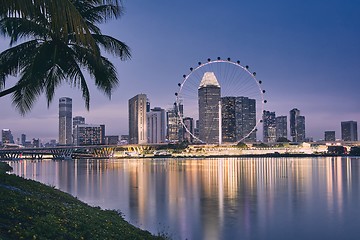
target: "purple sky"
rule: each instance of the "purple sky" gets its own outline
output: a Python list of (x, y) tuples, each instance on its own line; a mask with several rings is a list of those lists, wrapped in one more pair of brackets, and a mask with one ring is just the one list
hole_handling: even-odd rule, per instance
[[(331, 0), (327, 1), (313, 0), (294, 1), (282, 0), (268, 1), (264, 0), (246, 1), (233, 0), (221, 1), (206, 0), (194, 1), (187, 0), (179, 1), (154, 1), (124, 0), (126, 11), (124, 16), (119, 20), (102, 25), (103, 32), (126, 42), (132, 49), (132, 60), (125, 62), (113, 58), (118, 70), (120, 85), (114, 92), (113, 97), (109, 100), (91, 85), (91, 101), (90, 112), (86, 110), (79, 90), (64, 86), (58, 90), (54, 101), (48, 109), (44, 96), (40, 98), (32, 112), (23, 117), (11, 106), (11, 96), (0, 98), (0, 129), (10, 128), (15, 138), (20, 137), (21, 132), (27, 134), (28, 139), (40, 137), (46, 141), (50, 139), (58, 139), (58, 98), (64, 96), (73, 97), (73, 116), (80, 115), (85, 117), (87, 123), (106, 124), (106, 135), (128, 134), (128, 99), (139, 93), (147, 94), (153, 107), (169, 108), (175, 100), (174, 94), (177, 90), (177, 83), (182, 82), (182, 75), (188, 73), (189, 67), (196, 66), (197, 62), (218, 57), (238, 59), (257, 73), (257, 78), (262, 80), (268, 102), (265, 108), (279, 115), (288, 115), (292, 108), (298, 108), (306, 118), (306, 135), (315, 139), (323, 138), (324, 130), (336, 130), (336, 138), (340, 138), (340, 122), (348, 120), (360, 121), (360, 13), (360, 2), (348, 0)], [(2, 37), (0, 41), (1, 52), (9, 46), (9, 40)], [(13, 80), (9, 79), (8, 87)]]

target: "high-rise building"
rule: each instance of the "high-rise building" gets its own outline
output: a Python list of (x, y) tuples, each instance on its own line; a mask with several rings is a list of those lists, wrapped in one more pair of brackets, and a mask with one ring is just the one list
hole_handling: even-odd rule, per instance
[(357, 122), (355, 121), (343, 121), (345, 122), (341, 122), (341, 132), (342, 140), (345, 141), (358, 141), (357, 124)]
[(256, 103), (255, 99), (250, 99), (246, 97), (221, 97), (221, 102), (222, 140), (224, 142), (236, 142), (241, 140), (245, 141), (250, 142), (256, 141), (256, 132), (252, 130), (256, 127)]
[(148, 103), (146, 94), (139, 94), (128, 100), (130, 101), (128, 102), (129, 106), (129, 143), (134, 144), (146, 144), (147, 142), (147, 128), (146, 119), (147, 101)]
[(104, 141), (101, 139), (103, 138), (105, 129), (105, 125), (85, 124), (79, 124), (75, 126), (74, 144), (78, 146), (85, 145), (97, 145), (104, 144)]
[(198, 91), (199, 118), (199, 138), (203, 141), (208, 144), (219, 144), (219, 114), (221, 95), (221, 88), (213, 72), (205, 72), (199, 86)]
[(81, 116), (75, 116), (73, 119), (73, 127), (74, 129), (76, 125), (81, 124), (85, 124), (85, 118)]
[(10, 129), (3, 129), (2, 132), (2, 144), (13, 143), (14, 143), (14, 141), (13, 136)]
[(292, 141), (295, 142), (303, 142), (305, 139), (305, 118), (304, 116), (300, 116), (300, 110), (299, 110), (295, 108), (290, 111), (290, 133), (292, 137)]
[[(184, 135), (183, 137), (184, 141), (191, 143), (195, 140), (193, 139), (194, 131), (194, 123), (193, 118), (189, 117), (185, 117), (184, 119), (183, 117), (183, 122), (185, 126), (184, 125), (183, 134)], [(186, 130), (185, 128), (186, 126)]]
[(287, 139), (287, 116), (280, 116), (276, 117), (276, 141), (283, 139)]
[(165, 110), (161, 108), (157, 107), (148, 112), (147, 113), (147, 123), (148, 139), (148, 143), (163, 143), (165, 142), (166, 134), (165, 111)]
[(21, 145), (24, 146), (25, 146), (26, 140), (26, 134), (21, 134)]
[(181, 119), (183, 116), (183, 107), (182, 103), (176, 104), (178, 103), (174, 103), (173, 107), (167, 111), (166, 115), (167, 129), (167, 137), (168, 141), (173, 142), (183, 141), (182, 140), (182, 132), (183, 132), (182, 128)]
[(117, 135), (112, 135), (108, 136), (105, 136), (105, 144), (108, 145), (117, 145), (119, 142), (119, 136)]
[(295, 142), (304, 142), (305, 140), (305, 116), (298, 116), (296, 119), (297, 136), (297, 141)]
[(236, 107), (235, 111), (236, 125), (236, 131), (237, 141), (239, 141), (244, 138), (244, 142), (255, 142), (256, 140), (256, 131), (251, 131), (255, 128), (256, 124), (256, 100), (241, 96), (242, 97), (236, 97)]
[(75, 129), (77, 125), (81, 124), (85, 124), (85, 118), (81, 116), (75, 116), (73, 119), (73, 125), (72, 123), (73, 133), (73, 142), (75, 145), (75, 137), (76, 139), (75, 134), (76, 134)]
[(221, 100), (221, 107), (222, 135), (222, 142), (235, 142), (237, 141), (236, 132), (236, 119), (235, 115), (236, 105), (236, 97), (222, 97)]
[(263, 141), (266, 142), (272, 143), (276, 142), (277, 138), (276, 137), (276, 117), (275, 112), (272, 112), (264, 110), (263, 113)]
[(59, 144), (63, 145), (67, 145), (72, 143), (72, 99), (67, 97), (63, 97), (59, 99)]
[(325, 131), (324, 136), (324, 140), (327, 141), (335, 141), (336, 139), (335, 135), (335, 131)]

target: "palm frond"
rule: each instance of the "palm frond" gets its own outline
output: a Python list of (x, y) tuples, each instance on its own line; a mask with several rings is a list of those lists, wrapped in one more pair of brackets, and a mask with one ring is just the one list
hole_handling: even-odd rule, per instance
[(103, 47), (106, 52), (119, 57), (122, 59), (120, 60), (126, 60), (131, 58), (130, 48), (124, 43), (110, 36), (98, 34), (92, 34), (94, 39), (96, 43)]
[(9, 76), (16, 76), (20, 72), (21, 72), (24, 67), (30, 64), (37, 52), (39, 45), (38, 40), (31, 40), (33, 41), (28, 41), (6, 50), (0, 53), (0, 74), (2, 85), (0, 85), (0, 91), (5, 85), (5, 79)]
[(23, 18), (4, 18), (0, 20), (0, 33), (5, 36), (9, 36), (11, 40), (10, 43), (10, 47), (20, 39), (24, 38), (26, 39), (33, 38), (37, 39), (35, 38), (45, 39), (48, 34), (49, 34), (48, 29), (47, 29), (42, 25), (36, 23), (36, 22)]

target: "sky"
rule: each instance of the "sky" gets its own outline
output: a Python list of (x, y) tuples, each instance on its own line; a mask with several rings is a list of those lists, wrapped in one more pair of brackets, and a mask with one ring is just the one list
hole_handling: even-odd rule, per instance
[[(0, 98), (0, 129), (10, 129), (16, 139), (24, 132), (28, 139), (40, 138), (45, 142), (51, 139), (58, 139), (58, 98), (65, 96), (73, 98), (73, 116), (84, 116), (87, 123), (106, 125), (106, 135), (117, 135), (128, 134), (128, 99), (140, 93), (146, 93), (153, 107), (171, 108), (175, 100), (175, 93), (185, 74), (200, 61), (217, 57), (237, 59), (257, 73), (256, 77), (262, 80), (262, 86), (265, 90), (266, 110), (275, 111), (277, 115), (288, 115), (291, 108), (298, 108), (306, 119), (306, 136), (315, 140), (324, 138), (324, 131), (335, 130), (337, 138), (341, 138), (340, 122), (349, 120), (360, 121), (360, 0), (354, 0), (255, 0), (251, 1), (233, 0), (216, 1), (212, 0), (192, 1), (188, 0), (176, 1), (157, 0), (153, 1), (137, 0), (122, 0), (126, 11), (121, 18), (101, 25), (102, 32), (123, 41), (132, 49), (132, 60), (122, 61), (109, 56), (117, 68), (120, 84), (114, 91), (110, 100), (94, 87), (93, 81), (89, 79), (91, 99), (90, 104), (90, 112), (86, 110), (80, 91), (65, 85), (58, 89), (53, 102), (48, 107), (44, 96), (40, 97), (31, 112), (22, 117), (12, 105), (10, 96)], [(9, 39), (0, 37), (0, 52), (9, 47)], [(8, 86), (17, 79), (8, 79)]]

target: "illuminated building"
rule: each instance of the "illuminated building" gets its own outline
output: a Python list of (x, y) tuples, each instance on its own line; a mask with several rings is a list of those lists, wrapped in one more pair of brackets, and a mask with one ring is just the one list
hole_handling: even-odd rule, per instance
[(263, 111), (263, 141), (266, 142), (272, 143), (276, 142), (277, 138), (276, 137), (276, 119), (275, 112), (265, 111)]
[(335, 141), (336, 139), (335, 135), (335, 131), (325, 131), (324, 136), (324, 140), (327, 141)]
[(345, 122), (341, 122), (341, 132), (342, 140), (345, 141), (358, 141), (357, 124), (357, 122), (355, 121), (343, 121)]
[(295, 108), (290, 111), (290, 133), (292, 137), (292, 141), (295, 142), (303, 142), (305, 139), (305, 118), (304, 116), (300, 116), (300, 110), (299, 110)]
[(63, 97), (59, 99), (59, 144), (62, 145), (67, 145), (72, 143), (72, 99), (67, 97)]
[(10, 143), (14, 143), (13, 136), (10, 129), (3, 129), (2, 132), (2, 144)]
[(105, 136), (105, 144), (108, 145), (117, 145), (119, 141), (119, 136), (117, 135), (113, 135), (109, 136)]
[(139, 94), (128, 100), (130, 101), (128, 102), (129, 106), (129, 143), (134, 144), (146, 144), (147, 142), (147, 134), (146, 113), (148, 100), (147, 99), (146, 94)]
[(219, 144), (219, 108), (221, 97), (221, 88), (213, 72), (205, 72), (198, 89), (198, 94), (199, 116), (199, 138), (203, 141), (208, 144)]
[(222, 119), (221, 117), (222, 123), (222, 142), (236, 142), (237, 138), (236, 137), (236, 123), (235, 112), (236, 98), (234, 97), (222, 97), (221, 100), (221, 109)]
[(75, 126), (74, 144), (78, 146), (85, 145), (97, 145), (104, 144), (103, 137), (104, 139), (105, 131), (105, 125), (85, 124), (79, 124)]
[(165, 117), (165, 110), (161, 108), (157, 107), (148, 112), (147, 113), (147, 123), (148, 139), (148, 143), (164, 143), (165, 141), (166, 130)]
[[(248, 135), (254, 128), (256, 124), (256, 103), (255, 99), (250, 99), (246, 97), (222, 97), (221, 100), (222, 132), (222, 142), (235, 142), (239, 141)], [(254, 130), (244, 141), (256, 141), (256, 134)]]
[(287, 139), (287, 116), (280, 116), (276, 117), (276, 140), (281, 139)]
[(183, 141), (182, 140), (182, 128), (181, 119), (179, 119), (183, 117), (183, 106), (180, 102), (178, 107), (176, 102), (173, 107), (174, 108), (168, 109), (168, 110), (166, 114), (167, 130), (167, 137), (168, 141), (173, 142)]
[(249, 133), (255, 128), (256, 124), (256, 100), (241, 96), (242, 97), (236, 97), (236, 103), (235, 101), (236, 106), (235, 110), (236, 126), (236, 131), (237, 141), (239, 141), (245, 137), (247, 138), (243, 140), (246, 142), (255, 142), (256, 140), (256, 131), (253, 131), (250, 135)]
[(73, 139), (74, 137), (73, 142), (75, 145), (75, 129), (77, 125), (81, 124), (85, 124), (85, 118), (81, 116), (75, 116), (73, 119)]
[(193, 127), (194, 123), (193, 118), (189, 117), (185, 117), (183, 120), (183, 122), (186, 127), (188, 131), (187, 132), (184, 128), (183, 132), (184, 134), (183, 140), (188, 142), (191, 143), (193, 142), (194, 126)]

